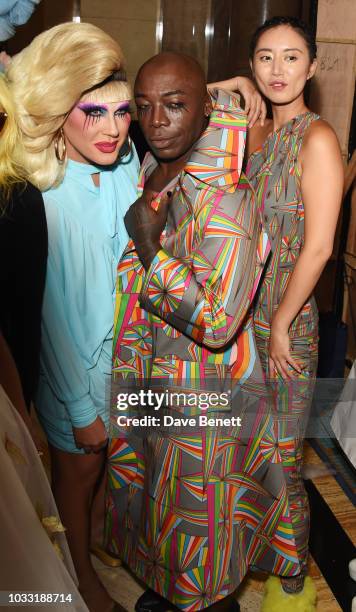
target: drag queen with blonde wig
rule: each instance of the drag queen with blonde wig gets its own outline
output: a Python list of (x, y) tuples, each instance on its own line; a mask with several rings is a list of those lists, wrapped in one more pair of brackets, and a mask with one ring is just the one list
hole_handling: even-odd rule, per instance
[(123, 69), (123, 57), (119, 46), (111, 37), (93, 25), (82, 23), (64, 23), (37, 36), (32, 43), (12, 60), (7, 72), (17, 103), (17, 114), (25, 148), (24, 163), (31, 181), (43, 192), (48, 228), (49, 253), (42, 320), (41, 370), (37, 409), (51, 449), (54, 492), (78, 576), (80, 590), (90, 610), (94, 612), (109, 612), (115, 605), (101, 584), (90, 563), (90, 536), (96, 504), (101, 511), (100, 485), (104, 471), (109, 413), (108, 385), (111, 369), (116, 267), (127, 241), (123, 217), (131, 202), (136, 199), (138, 160), (128, 136), (130, 91)]

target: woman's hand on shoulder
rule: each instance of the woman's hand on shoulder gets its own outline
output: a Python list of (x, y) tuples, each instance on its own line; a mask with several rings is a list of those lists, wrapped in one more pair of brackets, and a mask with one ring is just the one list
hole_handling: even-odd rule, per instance
[(222, 81), (211, 83), (207, 85), (208, 89), (219, 88), (240, 93), (244, 99), (245, 105), (244, 109), (247, 114), (248, 126), (250, 128), (258, 122), (259, 124), (263, 126), (267, 113), (267, 107), (261, 95), (254, 84), (252, 80), (246, 77), (241, 77), (237, 76)]
[(245, 107), (244, 109), (247, 114), (248, 126), (250, 128), (258, 122), (263, 127), (267, 112), (267, 107), (260, 93), (252, 81), (246, 77), (236, 77), (237, 85), (237, 91), (243, 96), (245, 103)]

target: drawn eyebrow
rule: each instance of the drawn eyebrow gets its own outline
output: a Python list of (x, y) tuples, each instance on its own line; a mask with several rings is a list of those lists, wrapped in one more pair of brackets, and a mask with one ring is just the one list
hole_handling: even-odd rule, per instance
[[(302, 52), (304, 51), (298, 48), (286, 48), (282, 50), (284, 51), (282, 52), (297, 51)], [(256, 53), (261, 52), (270, 52), (274, 51), (270, 48), (261, 48), (256, 50)]]
[(118, 107), (115, 109), (115, 113), (118, 110), (128, 110), (130, 109), (130, 105), (129, 102), (123, 102), (125, 103), (120, 103)]

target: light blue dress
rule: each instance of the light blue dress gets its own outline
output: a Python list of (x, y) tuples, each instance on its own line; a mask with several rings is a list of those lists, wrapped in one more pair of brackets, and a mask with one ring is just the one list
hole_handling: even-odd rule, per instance
[[(38, 414), (49, 441), (55, 447), (68, 452), (84, 452), (76, 448), (71, 427), (84, 427), (91, 424), (99, 414), (107, 427), (109, 418), (109, 394), (111, 367), (116, 274), (117, 264), (128, 240), (123, 218), (129, 206), (137, 197), (136, 189), (139, 166), (138, 155), (134, 152), (109, 170), (69, 160), (64, 179), (60, 186), (43, 193), (48, 227), (48, 261), (42, 320), (41, 372), (37, 401)], [(91, 174), (100, 172), (100, 187), (95, 187)]]

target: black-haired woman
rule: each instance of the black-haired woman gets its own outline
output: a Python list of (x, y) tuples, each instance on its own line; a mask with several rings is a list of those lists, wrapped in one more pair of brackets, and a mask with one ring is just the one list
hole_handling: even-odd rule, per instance
[(271, 104), (273, 118), (257, 124), (249, 131), (249, 158), (246, 173), (255, 190), (271, 245), (271, 255), (263, 276), (255, 307), (254, 322), (257, 345), (266, 376), (275, 381), (276, 427), (273, 433), (277, 452), (271, 455), (271, 461), (279, 463), (286, 477), (291, 530), (294, 541), (296, 564), (285, 556), (285, 562), (273, 572), (281, 577), (281, 583), (273, 576), (268, 581), (262, 610), (266, 612), (282, 605), (284, 610), (302, 609), (307, 611), (315, 609), (315, 590), (310, 579), (306, 580), (308, 552), (309, 518), (308, 502), (301, 475), (304, 425), (311, 399), (312, 381), (316, 374), (318, 351), (318, 312), (312, 293), (332, 250), (343, 187), (343, 168), (339, 146), (334, 132), (330, 126), (305, 105), (304, 92), (307, 81), (313, 77), (317, 68), (315, 38), (306, 24), (292, 17), (274, 17), (263, 24), (253, 35), (250, 48), (250, 65), (259, 90)]

